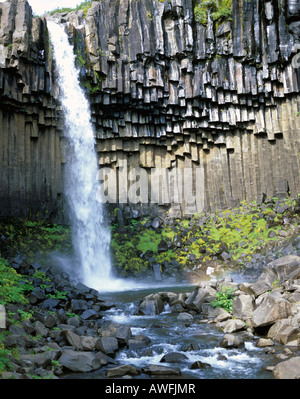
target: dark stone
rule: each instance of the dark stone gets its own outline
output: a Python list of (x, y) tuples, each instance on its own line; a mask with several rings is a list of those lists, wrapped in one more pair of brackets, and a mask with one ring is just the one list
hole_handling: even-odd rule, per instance
[(58, 306), (59, 302), (59, 300), (52, 298), (48, 298), (42, 302), (41, 307), (44, 309), (50, 310), (56, 308)]
[(151, 339), (150, 338), (146, 336), (141, 334), (134, 337), (128, 341), (128, 346), (130, 350), (142, 349), (146, 347), (151, 341)]
[(33, 303), (33, 305), (38, 303), (45, 299), (46, 297), (45, 293), (40, 288), (36, 288), (30, 293), (29, 300), (32, 305)]
[(160, 376), (163, 375), (174, 375), (178, 376), (181, 375), (181, 372), (179, 368), (174, 368), (165, 366), (155, 365), (149, 365), (143, 368), (142, 367), (142, 371), (147, 374), (152, 375)]
[(172, 363), (176, 363), (181, 362), (189, 359), (188, 358), (186, 355), (185, 355), (181, 353), (175, 352), (171, 353), (169, 353), (165, 355), (161, 358), (160, 362)]
[(87, 309), (89, 310), (85, 310), (80, 316), (82, 320), (95, 319), (101, 317), (96, 311), (92, 309)]
[(211, 368), (211, 365), (207, 363), (199, 361), (197, 361), (193, 363), (190, 368), (193, 369), (204, 369)]
[(105, 354), (110, 356), (114, 356), (116, 351), (118, 350), (118, 342), (117, 338), (113, 337), (102, 337), (97, 341), (95, 346), (96, 350), (99, 350)]
[(152, 266), (153, 268), (155, 280), (160, 281), (162, 280), (162, 277), (160, 269), (160, 265), (158, 264), (153, 264)]

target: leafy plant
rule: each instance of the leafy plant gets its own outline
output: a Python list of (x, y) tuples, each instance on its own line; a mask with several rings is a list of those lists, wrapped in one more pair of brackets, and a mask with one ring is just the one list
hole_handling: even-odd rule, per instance
[(69, 8), (65, 7), (61, 8), (59, 7), (55, 9), (50, 12), (50, 15), (54, 15), (56, 13), (68, 13), (74, 11), (82, 10), (84, 13), (84, 17), (86, 17), (88, 11), (92, 4), (92, 1), (85, 1), (77, 6), (76, 8)]
[(61, 291), (55, 290), (55, 294), (47, 294), (47, 298), (55, 299), (60, 300), (68, 299), (67, 298), (67, 294), (69, 294), (65, 291)]
[(8, 261), (0, 257), (0, 304), (15, 303), (26, 303), (27, 301), (25, 294), (29, 286), (24, 282), (24, 276), (19, 275), (13, 268), (9, 266)]
[(221, 292), (217, 292), (216, 295), (216, 299), (211, 302), (211, 306), (225, 309), (226, 311), (230, 313), (232, 312), (233, 302), (233, 298), (232, 294), (234, 291), (234, 289), (229, 287), (223, 286)]
[(208, 13), (210, 10), (212, 19), (216, 24), (217, 26), (226, 21), (231, 21), (232, 9), (231, 11), (232, 0), (204, 0), (199, 4), (197, 4), (194, 8), (195, 21), (203, 25), (207, 24)]
[(29, 319), (33, 316), (33, 311), (29, 312), (23, 311), (22, 309), (18, 309), (18, 313), (19, 313), (21, 317), (21, 321), (23, 321)]

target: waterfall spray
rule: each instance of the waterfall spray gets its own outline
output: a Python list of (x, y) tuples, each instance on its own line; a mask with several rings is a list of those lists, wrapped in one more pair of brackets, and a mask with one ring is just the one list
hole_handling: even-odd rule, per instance
[(63, 27), (48, 20), (48, 28), (53, 46), (53, 53), (56, 64), (60, 101), (64, 111), (66, 147), (65, 192), (69, 207), (74, 251), (81, 270), (82, 277), (85, 284), (101, 291), (114, 290), (119, 281), (112, 277), (109, 249), (110, 245), (110, 230), (106, 228), (104, 222), (103, 205), (99, 199), (99, 184), (97, 180), (98, 168), (93, 129), (90, 119), (90, 113), (89, 104), (79, 84), (79, 72), (76, 68), (73, 47), (69, 44), (68, 37)]

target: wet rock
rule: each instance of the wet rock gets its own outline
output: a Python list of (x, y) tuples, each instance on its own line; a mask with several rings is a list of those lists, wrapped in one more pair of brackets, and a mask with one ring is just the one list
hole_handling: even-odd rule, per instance
[(190, 314), (185, 312), (180, 313), (177, 317), (177, 320), (180, 321), (192, 321), (194, 319), (193, 315)]
[(119, 326), (116, 330), (115, 336), (117, 339), (120, 346), (122, 346), (126, 345), (132, 336), (131, 328), (128, 326)]
[(197, 361), (193, 363), (190, 368), (193, 369), (204, 369), (211, 368), (211, 365), (207, 363), (201, 361)]
[(148, 337), (144, 335), (140, 334), (135, 336), (131, 339), (128, 342), (128, 347), (131, 351), (132, 350), (142, 349), (149, 345), (149, 344), (151, 341), (152, 340)]
[(220, 346), (226, 348), (230, 349), (231, 348), (240, 348), (244, 347), (244, 340), (242, 336), (235, 334), (225, 334), (220, 343)]
[(300, 356), (296, 356), (288, 360), (281, 362), (275, 366), (273, 370), (274, 376), (277, 379), (300, 379)]
[(153, 268), (154, 276), (156, 281), (161, 281), (162, 279), (162, 273), (161, 275), (160, 265), (158, 264), (153, 264)]
[(160, 362), (173, 363), (178, 363), (183, 361), (188, 360), (188, 357), (185, 355), (181, 353), (177, 352), (172, 352), (174, 353), (169, 353), (165, 355), (161, 358)]
[(122, 377), (126, 375), (136, 376), (140, 374), (140, 372), (135, 366), (131, 365), (122, 365), (112, 368), (110, 368), (106, 370), (106, 376), (109, 378), (118, 378)]
[(163, 311), (164, 307), (164, 303), (160, 297), (159, 295), (155, 294), (153, 295), (145, 298), (141, 303), (138, 308), (136, 312), (137, 315), (157, 315), (161, 313)]
[(186, 307), (190, 310), (195, 310), (200, 313), (202, 309), (201, 306), (202, 304), (205, 300), (210, 294), (207, 290), (203, 288), (198, 288), (200, 289), (196, 289), (186, 300), (185, 303)]
[(166, 366), (155, 365), (151, 365), (151, 364), (147, 366), (143, 368), (142, 367), (142, 371), (147, 374), (155, 376), (161, 376), (166, 375), (164, 376), (170, 375), (174, 375), (178, 376), (181, 375), (181, 372), (179, 368), (174, 368)]

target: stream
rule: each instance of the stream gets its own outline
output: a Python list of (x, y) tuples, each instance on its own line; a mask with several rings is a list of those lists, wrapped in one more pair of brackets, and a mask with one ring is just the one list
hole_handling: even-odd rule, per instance
[[(134, 315), (139, 303), (146, 295), (156, 292), (166, 291), (173, 292), (188, 292), (194, 290), (193, 286), (171, 286), (155, 288), (135, 290), (112, 293), (102, 294), (103, 300), (115, 302), (116, 307), (104, 312), (103, 322), (110, 322), (130, 326), (133, 335), (143, 334), (152, 340), (146, 348), (135, 351), (125, 348), (119, 352), (115, 358), (118, 365), (133, 365), (139, 369), (151, 364), (161, 365), (179, 368), (182, 375), (175, 378), (186, 379), (270, 379), (274, 378), (271, 372), (264, 370), (264, 367), (274, 364), (274, 355), (266, 353), (266, 348), (257, 348), (253, 340), (245, 343), (245, 347), (241, 349), (231, 349), (223, 348), (219, 345), (224, 333), (213, 324), (203, 322), (201, 315), (194, 316), (192, 322), (181, 321), (177, 319), (178, 314), (172, 313), (167, 305), (161, 314), (156, 316)], [(72, 378), (106, 379), (105, 367), (95, 372), (77, 375), (72, 374)], [(184, 354), (187, 358), (177, 363), (160, 362), (163, 356), (173, 352)], [(207, 364), (203, 369), (191, 369), (191, 365), (198, 360)], [(173, 376), (150, 376), (142, 372), (137, 378), (174, 378)], [(116, 367), (110, 365), (106, 367)]]

